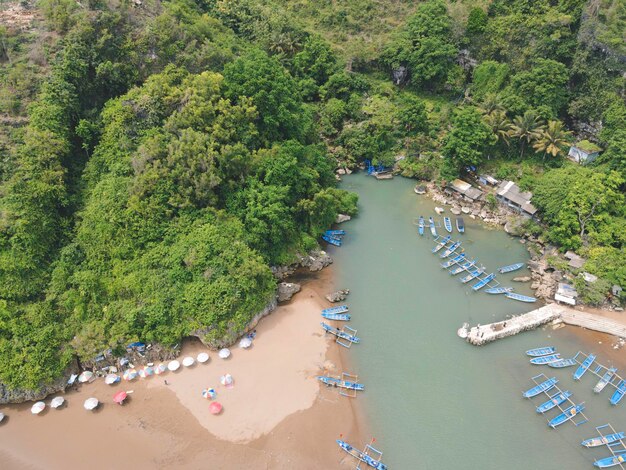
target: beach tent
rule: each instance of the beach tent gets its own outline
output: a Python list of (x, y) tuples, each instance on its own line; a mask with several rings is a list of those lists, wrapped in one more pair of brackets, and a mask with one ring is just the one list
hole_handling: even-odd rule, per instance
[(216, 389), (210, 388), (206, 389), (205, 388), (202, 392), (202, 397), (206, 399), (211, 399), (211, 400), (215, 398), (217, 394), (215, 390)]
[(134, 369), (126, 369), (128, 370), (124, 371), (123, 376), (124, 380), (130, 381), (136, 378), (138, 375), (137, 371)]
[(229, 387), (233, 386), (234, 381), (232, 376), (230, 374), (226, 374), (220, 377), (220, 383), (225, 386)]
[(36, 402), (31, 408), (31, 413), (34, 414), (38, 414), (42, 412), (45, 408), (46, 406), (44, 402), (40, 401), (38, 402)]
[(240, 340), (239, 345), (240, 347), (245, 349), (249, 348), (252, 344), (252, 339), (248, 338), (250, 337), (245, 337)]
[(119, 404), (121, 405), (127, 397), (127, 393), (124, 391), (118, 391), (113, 397), (114, 402)]
[(93, 372), (89, 371), (83, 371), (79, 376), (78, 378), (79, 382), (83, 383), (87, 382), (94, 376)]
[(200, 363), (206, 363), (209, 359), (209, 354), (205, 352), (204, 352), (197, 354), (197, 361)]
[(52, 399), (50, 405), (51, 407), (56, 409), (60, 407), (64, 404), (65, 400), (64, 398), (59, 396)]
[(105, 378), (105, 384), (110, 385), (114, 384), (120, 381), (120, 377), (118, 375), (114, 374), (108, 374)]
[(209, 409), (210, 413), (216, 415), (220, 413), (223, 409), (222, 405), (218, 402), (213, 402), (209, 405)]
[(165, 364), (161, 363), (155, 367), (155, 374), (159, 375), (163, 373), (167, 370), (167, 366)]
[(170, 362), (169, 363), (167, 367), (170, 371), (175, 371), (179, 369), (180, 368), (180, 364), (179, 361), (175, 360), (174, 360)]
[(220, 358), (224, 359), (228, 358), (231, 354), (230, 350), (228, 348), (224, 348), (220, 350), (218, 354)]
[(84, 401), (84, 408), (87, 410), (93, 410), (98, 407), (100, 401), (96, 398), (91, 397)]
[(193, 357), (189, 356), (188, 356), (184, 358), (182, 362), (183, 366), (188, 367), (192, 366), (195, 362), (195, 360)]

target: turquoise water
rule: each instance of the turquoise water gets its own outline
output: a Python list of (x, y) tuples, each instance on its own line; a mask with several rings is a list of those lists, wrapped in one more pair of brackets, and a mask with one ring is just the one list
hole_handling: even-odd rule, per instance
[[(567, 331), (538, 330), (502, 340), (483, 347), (474, 347), (457, 337), (456, 331), (465, 322), (484, 324), (527, 311), (534, 307), (498, 296), (476, 293), (440, 268), (441, 259), (430, 252), (433, 244), (430, 234), (420, 238), (412, 221), (420, 215), (434, 216), (432, 201), (413, 192), (414, 181), (397, 178), (392, 181), (379, 181), (358, 173), (344, 179), (341, 187), (360, 193), (360, 214), (355, 219), (342, 225), (348, 232), (343, 247), (329, 249), (336, 261), (337, 286), (351, 289), (349, 303), (353, 316), (352, 327), (357, 328), (362, 341), (348, 352), (367, 391), (362, 396), (377, 444), (384, 452), (384, 461), (393, 469), (591, 469), (594, 460), (609, 455), (606, 450), (583, 449), (579, 441), (595, 435), (594, 427), (608, 422), (626, 432), (626, 402), (615, 408), (608, 404), (609, 388), (598, 397), (591, 391), (597, 379), (587, 373), (579, 383), (571, 379), (572, 368), (559, 371), (529, 364), (523, 351), (538, 346), (555, 345), (565, 356), (585, 347)], [(521, 392), (533, 386), (529, 378), (542, 372), (558, 377), (562, 388), (572, 391), (576, 401), (586, 401), (589, 422), (578, 427), (568, 423), (552, 431), (534, 409), (543, 399), (532, 403), (521, 398)], [(487, 229), (465, 216), (466, 234), (460, 235), (467, 253), (476, 258), (492, 273), (497, 267), (529, 259), (524, 246), (500, 230)], [(532, 294), (525, 285), (510, 282), (510, 278), (529, 272), (519, 272), (497, 277), (505, 285), (514, 285), (519, 293)]]

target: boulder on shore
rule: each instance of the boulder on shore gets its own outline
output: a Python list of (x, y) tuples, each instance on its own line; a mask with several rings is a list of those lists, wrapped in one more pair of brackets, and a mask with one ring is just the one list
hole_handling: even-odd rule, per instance
[(512, 281), (517, 282), (528, 282), (532, 279), (531, 278), (530, 276), (520, 276), (512, 279)]
[(330, 293), (325, 296), (328, 301), (333, 303), (342, 301), (346, 299), (350, 292), (349, 289), (343, 289), (332, 293)]
[(282, 282), (278, 284), (278, 302), (284, 302), (290, 300), (292, 296), (301, 290), (301, 285), (296, 283)]
[(338, 214), (335, 221), (337, 224), (345, 222), (351, 220), (351, 216), (343, 214)]

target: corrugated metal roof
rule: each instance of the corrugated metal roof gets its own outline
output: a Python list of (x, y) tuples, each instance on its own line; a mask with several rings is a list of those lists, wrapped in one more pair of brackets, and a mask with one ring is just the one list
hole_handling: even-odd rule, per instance
[(538, 211), (531, 203), (532, 193), (528, 192), (521, 192), (519, 187), (513, 181), (502, 181), (496, 190), (496, 193), (503, 198), (516, 204), (522, 208), (526, 212), (533, 215)]

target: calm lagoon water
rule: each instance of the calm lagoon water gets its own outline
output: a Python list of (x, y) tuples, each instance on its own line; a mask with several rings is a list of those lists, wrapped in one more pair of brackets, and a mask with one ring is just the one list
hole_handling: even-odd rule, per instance
[[(597, 379), (588, 372), (579, 383), (572, 380), (572, 368), (560, 370), (530, 365), (523, 351), (534, 347), (553, 345), (565, 356), (589, 349), (568, 331), (547, 329), (528, 332), (481, 347), (472, 346), (457, 337), (456, 331), (465, 322), (484, 324), (530, 310), (532, 306), (501, 297), (474, 292), (440, 267), (440, 258), (430, 252), (434, 242), (430, 236), (419, 237), (414, 221), (419, 215), (434, 216), (434, 202), (413, 192), (414, 181), (398, 178), (391, 181), (378, 181), (361, 173), (344, 178), (343, 187), (360, 195), (360, 214), (342, 227), (348, 231), (343, 247), (328, 249), (336, 260), (337, 286), (350, 288), (351, 327), (357, 328), (362, 342), (349, 351), (361, 382), (366, 383), (366, 392), (359, 398), (365, 405), (373, 433), (388, 465), (395, 469), (533, 469), (562, 470), (591, 469), (594, 460), (609, 455), (606, 450), (583, 449), (579, 441), (595, 435), (595, 426), (610, 422), (619, 430), (626, 430), (626, 403), (611, 408), (608, 387), (599, 397), (591, 391)], [(527, 401), (520, 394), (532, 386), (531, 377), (542, 372), (559, 378), (562, 389), (572, 391), (577, 402), (586, 401), (589, 422), (578, 427), (568, 423), (555, 430), (548, 428), (546, 420), (533, 409), (543, 400)], [(523, 245), (502, 231), (484, 227), (465, 216), (466, 234), (459, 235), (468, 254), (477, 259), (491, 272), (501, 266), (527, 260), (528, 255)], [(503, 285), (514, 285), (519, 293), (532, 294), (526, 286), (509, 280), (528, 271), (497, 277)]]

